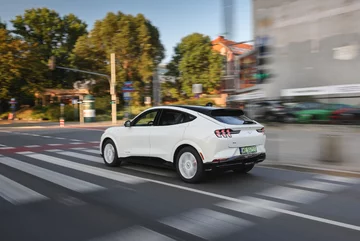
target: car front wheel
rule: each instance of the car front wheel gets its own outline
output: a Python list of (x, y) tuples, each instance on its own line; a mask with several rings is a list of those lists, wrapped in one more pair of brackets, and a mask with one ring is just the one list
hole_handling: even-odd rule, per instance
[(200, 156), (196, 150), (194, 148), (190, 147), (184, 147), (178, 154), (176, 160), (176, 166), (177, 172), (181, 179), (186, 182), (191, 183), (195, 183), (200, 181), (202, 177), (204, 172), (203, 168), (203, 164)]
[(111, 140), (106, 140), (103, 146), (103, 152), (102, 150), (104, 162), (107, 166), (116, 167), (114, 166), (119, 166), (121, 162), (118, 157), (116, 147), (113, 141)]

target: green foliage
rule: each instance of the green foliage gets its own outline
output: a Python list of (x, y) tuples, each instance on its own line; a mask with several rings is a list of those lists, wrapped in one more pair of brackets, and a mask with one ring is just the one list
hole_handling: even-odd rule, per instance
[(70, 62), (70, 55), (78, 38), (87, 33), (86, 30), (87, 25), (73, 14), (66, 15), (62, 17), (55, 11), (45, 8), (38, 8), (26, 10), (24, 14), (16, 16), (12, 21), (14, 30), (11, 31), (20, 39), (24, 41), (31, 47), (29, 50), (37, 63), (34, 65), (30, 65), (32, 70), (36, 74), (32, 76), (24, 76), (24, 79), (36, 88), (67, 88), (72, 87), (72, 83), (76, 80), (77, 74), (56, 69), (52, 73), (47, 66), (48, 61), (51, 56), (56, 56), (56, 65), (63, 66), (69, 66)]
[[(118, 13), (108, 13), (104, 19), (96, 21), (89, 35), (80, 37), (76, 44), (72, 57), (72, 64), (81, 69), (105, 73), (110, 73), (110, 67), (109, 62), (110, 54), (114, 52), (116, 56), (116, 64), (117, 92), (120, 93), (123, 83), (128, 80), (133, 81), (136, 92), (132, 94), (136, 104), (142, 104), (145, 96), (145, 84), (151, 82), (154, 70), (164, 57), (164, 48), (160, 41), (159, 30), (148, 21), (141, 13), (135, 16)], [(99, 81), (95, 89), (99, 92), (105, 93), (109, 88), (107, 81)], [(90, 76), (83, 75), (83, 79)]]
[(174, 50), (175, 53), (171, 61), (167, 66), (168, 71), (167, 75), (177, 77), (176, 82), (174, 83), (166, 83), (163, 87), (163, 96), (171, 97), (173, 99), (181, 99), (192, 96), (192, 84), (203, 84), (203, 93), (209, 94), (210, 93), (214, 93), (218, 90), (221, 76), (222, 60), (221, 55), (212, 50), (211, 42), (209, 37), (198, 33), (194, 33), (184, 37)]

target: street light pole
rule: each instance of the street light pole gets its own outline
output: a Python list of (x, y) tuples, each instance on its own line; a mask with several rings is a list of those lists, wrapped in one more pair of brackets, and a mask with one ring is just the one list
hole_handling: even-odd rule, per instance
[(117, 114), (116, 97), (116, 93), (115, 89), (116, 83), (116, 68), (115, 57), (115, 53), (111, 53), (110, 60), (111, 67), (111, 71), (110, 90), (111, 97), (112, 113), (112, 123), (115, 124), (117, 123)]

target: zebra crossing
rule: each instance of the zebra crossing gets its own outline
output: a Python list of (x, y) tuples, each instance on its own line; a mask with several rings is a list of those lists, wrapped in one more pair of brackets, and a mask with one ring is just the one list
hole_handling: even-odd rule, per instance
[[(208, 240), (213, 240), (229, 234), (241, 232), (256, 225), (255, 220), (246, 218), (250, 216), (266, 220), (272, 219), (282, 214), (278, 209), (292, 211), (297, 209), (302, 205), (307, 205), (325, 198), (330, 194), (344, 190), (360, 183), (360, 179), (315, 174), (311, 178), (277, 185), (256, 192), (252, 195), (240, 196), (236, 198), (243, 203), (226, 200), (217, 202), (206, 208), (193, 208), (177, 214), (160, 218), (156, 221), (166, 226), (197, 237)], [(103, 160), (98, 154), (98, 150), (94, 148), (75, 147), (68, 149), (52, 149), (41, 152), (34, 152), (30, 151), (18, 152), (10, 156), (0, 155), (0, 198), (14, 205), (23, 205), (29, 203), (45, 201), (51, 199), (40, 191), (32, 189), (25, 183), (18, 182), (1, 173), (1, 167), (7, 167), (13, 170), (21, 172), (69, 190), (80, 193), (88, 193), (102, 191), (112, 187), (100, 184), (94, 179), (89, 178), (85, 180), (71, 174), (60, 172), (43, 166), (54, 166), (129, 185), (136, 185), (149, 181), (143, 178), (108, 169), (102, 166)], [(140, 240), (139, 237), (148, 237), (148, 240), (176, 240), (154, 230), (141, 226), (135, 226), (113, 234), (91, 240), (104, 240), (108, 241), (117, 240)], [(146, 173), (146, 167), (132, 167), (131, 169)], [(157, 172), (148, 171), (156, 176)], [(161, 177), (161, 171), (157, 174)]]

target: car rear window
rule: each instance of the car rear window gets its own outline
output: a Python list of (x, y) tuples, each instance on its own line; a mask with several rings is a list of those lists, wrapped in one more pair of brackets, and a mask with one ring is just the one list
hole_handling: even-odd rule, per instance
[(212, 117), (220, 122), (231, 125), (237, 125), (250, 124), (254, 124), (256, 123), (249, 118), (245, 116), (243, 111), (242, 110), (222, 109), (218, 109), (216, 110), (212, 110), (211, 113), (211, 117)]

